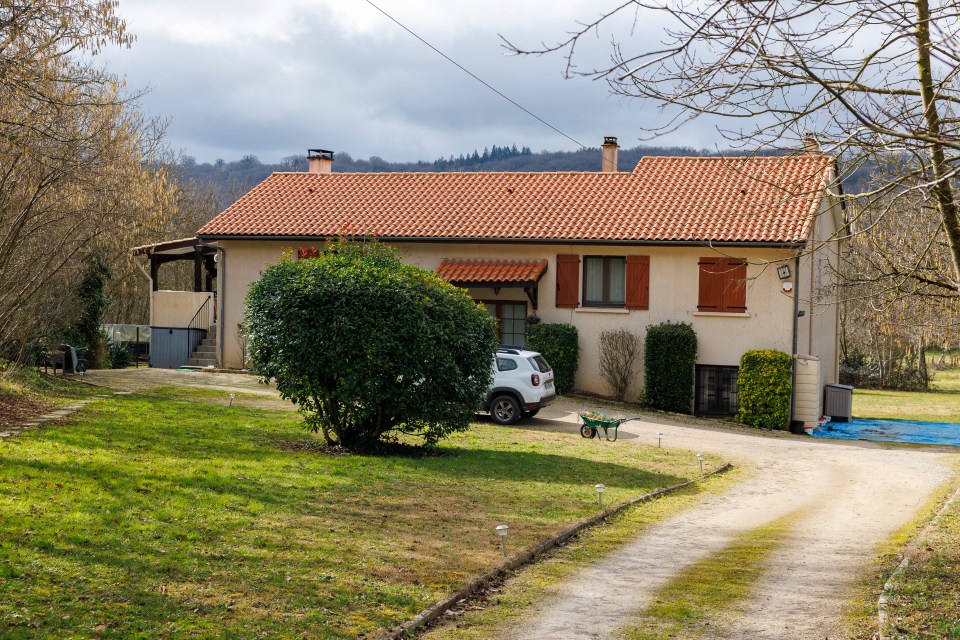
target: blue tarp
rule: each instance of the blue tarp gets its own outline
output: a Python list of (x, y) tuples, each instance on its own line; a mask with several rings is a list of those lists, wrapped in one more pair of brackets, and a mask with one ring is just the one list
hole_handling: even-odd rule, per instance
[(815, 437), (891, 442), (938, 444), (960, 446), (960, 424), (950, 423), (896, 420), (863, 419), (855, 418), (849, 422), (830, 422), (810, 433)]

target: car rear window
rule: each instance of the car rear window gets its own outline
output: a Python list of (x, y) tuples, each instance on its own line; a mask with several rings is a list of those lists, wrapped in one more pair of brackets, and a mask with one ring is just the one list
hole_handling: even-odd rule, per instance
[(499, 371), (508, 371), (517, 369), (518, 367), (517, 363), (513, 360), (508, 358), (504, 358), (496, 357), (497, 366)]
[(552, 370), (548, 363), (542, 355), (538, 355), (527, 358), (533, 368), (538, 371), (544, 373), (549, 372)]

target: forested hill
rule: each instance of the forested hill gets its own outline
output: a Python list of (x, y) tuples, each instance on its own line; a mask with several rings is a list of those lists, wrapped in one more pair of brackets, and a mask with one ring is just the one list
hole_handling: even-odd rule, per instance
[[(493, 172), (506, 171), (529, 172), (552, 171), (600, 171), (601, 153), (600, 148), (587, 148), (576, 151), (547, 151), (533, 152), (527, 147), (494, 145), (481, 151), (438, 159), (432, 162), (391, 162), (376, 156), (365, 159), (355, 159), (347, 152), (334, 153), (333, 171), (366, 173), (377, 172), (425, 172), (476, 171)], [(214, 163), (197, 163), (189, 157), (180, 165), (186, 179), (211, 186), (219, 195), (222, 210), (273, 172), (307, 171), (306, 155), (289, 156), (274, 164), (261, 163), (256, 156), (249, 155), (237, 161), (218, 160)], [(628, 149), (619, 149), (618, 167), (622, 171), (631, 171), (643, 156), (716, 156), (718, 151), (685, 147), (652, 147), (640, 146)], [(732, 155), (743, 155), (737, 152), (728, 152)]]

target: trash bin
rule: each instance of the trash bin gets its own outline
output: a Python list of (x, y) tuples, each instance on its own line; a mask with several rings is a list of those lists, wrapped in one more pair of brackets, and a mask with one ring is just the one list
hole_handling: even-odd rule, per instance
[(849, 422), (852, 418), (852, 398), (853, 386), (838, 384), (826, 384), (824, 391), (824, 407), (823, 414), (830, 416), (833, 422)]

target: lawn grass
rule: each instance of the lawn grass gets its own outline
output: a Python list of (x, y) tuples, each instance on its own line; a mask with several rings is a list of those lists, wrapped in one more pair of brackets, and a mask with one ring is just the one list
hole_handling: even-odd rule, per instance
[(73, 378), (44, 375), (36, 368), (23, 368), (9, 365), (0, 360), (0, 426), (20, 424), (25, 420), (55, 408), (67, 405), (78, 399), (92, 396), (100, 391)]
[(931, 392), (910, 392), (902, 391), (855, 389), (853, 397), (853, 416), (860, 418), (912, 420), (960, 423), (960, 371), (952, 370), (936, 371)]
[(695, 477), (699, 469), (690, 452), (639, 445), (585, 442), (577, 434), (479, 425), (444, 442), (434, 455), (413, 458), (319, 453), (317, 439), (305, 433), (296, 413), (257, 406), (265, 400), (240, 393), (231, 407), (225, 393), (161, 390), (95, 402), (63, 424), (32, 430), (0, 442), (0, 634), (3, 638), (237, 638), (270, 637), (353, 638), (403, 621), (501, 560), (496, 524), (510, 524), (509, 548), (521, 549), (598, 510), (593, 484), (604, 482), (606, 505)]

